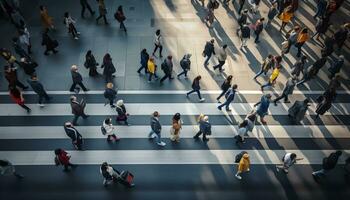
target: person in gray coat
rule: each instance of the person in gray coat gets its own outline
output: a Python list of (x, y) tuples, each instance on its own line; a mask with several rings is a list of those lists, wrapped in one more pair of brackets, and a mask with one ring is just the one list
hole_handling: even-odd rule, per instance
[(203, 135), (202, 137), (203, 141), (209, 141), (209, 139), (205, 136), (210, 135), (211, 135), (211, 123), (210, 125), (208, 116), (201, 115), (199, 118), (198, 123), (199, 121), (199, 130), (195, 136), (192, 138), (197, 139), (198, 139), (200, 135), (204, 134)]
[(6, 176), (13, 175), (17, 178), (19, 179), (23, 179), (24, 177), (24, 176), (16, 172), (15, 168), (12, 164), (12, 163), (7, 160), (0, 160), (0, 175), (2, 176)]
[(160, 83), (160, 84), (164, 83), (162, 82), (167, 79), (168, 77), (170, 81), (172, 79), (174, 78), (170, 75), (172, 75), (173, 67), (172, 56), (170, 55), (168, 55), (166, 59), (165, 59), (161, 65), (161, 69), (162, 69), (165, 75), (161, 78)]
[(292, 107), (289, 108), (288, 112), (288, 116), (293, 119), (296, 123), (300, 123), (300, 121), (302, 121), (309, 106), (309, 101), (310, 100), (306, 99), (303, 101), (295, 101), (295, 102)]
[(43, 86), (38, 80), (38, 79), (36, 75), (32, 75), (30, 80), (27, 80), (28, 83), (36, 94), (38, 95), (38, 103), (40, 107), (43, 107), (45, 105), (41, 103), (44, 98), (46, 101), (49, 101), (53, 98), (49, 96), (48, 95), (45, 90)]
[(157, 145), (161, 146), (165, 146), (166, 144), (165, 142), (161, 141), (161, 131), (162, 127), (159, 121), (159, 112), (155, 111), (152, 115), (150, 121), (151, 130), (148, 136), (150, 140), (151, 139), (157, 138)]
[(183, 58), (181, 59), (180, 64), (180, 65), (183, 70), (182, 72), (177, 75), (177, 78), (180, 78), (181, 75), (184, 75), (187, 80), (187, 74), (190, 69), (191, 65), (191, 61), (190, 60), (191, 54), (185, 54)]
[(284, 98), (284, 103), (290, 103), (290, 101), (288, 99), (288, 95), (294, 94), (293, 93), (296, 84), (296, 80), (297, 80), (296, 76), (292, 76), (294, 77), (289, 78), (286, 83), (283, 90), (281, 95), (276, 98), (273, 102), (274, 102), (275, 106), (277, 106), (277, 102), (281, 99)]

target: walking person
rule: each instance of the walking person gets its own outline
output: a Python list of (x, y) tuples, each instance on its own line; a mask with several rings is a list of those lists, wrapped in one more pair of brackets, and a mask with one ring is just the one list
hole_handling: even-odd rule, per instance
[(244, 12), (242, 13), (241, 13), (237, 21), (239, 26), (239, 29), (237, 29), (237, 32), (236, 32), (238, 36), (240, 30), (242, 29), (243, 25), (247, 24), (248, 14), (248, 9), (246, 9), (242, 11)]
[(175, 113), (175, 114), (172, 119), (172, 127), (170, 129), (170, 140), (173, 142), (178, 142), (176, 143), (180, 142), (180, 131), (182, 128), (182, 123), (184, 122), (182, 122), (180, 113)]
[(279, 30), (280, 32), (285, 31), (285, 27), (292, 19), (294, 15), (293, 11), (292, 10), (292, 6), (288, 6), (288, 7), (284, 9), (284, 10), (279, 16), (279, 18), (282, 22)]
[(70, 103), (72, 111), (72, 113), (74, 116), (72, 124), (75, 126), (77, 125), (77, 121), (80, 116), (84, 119), (88, 118), (89, 116), (85, 114), (84, 109), (85, 111), (86, 103), (83, 98), (80, 102), (77, 101), (77, 97), (73, 96), (71, 96), (70, 99)]
[(303, 120), (305, 115), (307, 111), (309, 106), (310, 106), (309, 103), (310, 102), (309, 99), (306, 99), (302, 101), (295, 101), (293, 105), (288, 109), (288, 115), (292, 120), (298, 124)]
[(331, 170), (335, 168), (341, 155), (342, 155), (342, 152), (338, 150), (338, 151), (332, 153), (327, 157), (323, 158), (322, 165), (322, 169), (321, 169), (317, 171), (312, 172), (312, 175), (317, 182), (319, 180), (321, 175), (324, 176), (328, 174)]
[(244, 144), (245, 142), (245, 135), (247, 134), (248, 130), (248, 124), (247, 120), (244, 120), (243, 122), (238, 125), (238, 133), (235, 137), (236, 141), (236, 144), (240, 144), (238, 143)]
[(83, 142), (82, 136), (78, 131), (73, 125), (71, 122), (66, 122), (64, 125), (64, 129), (66, 134), (72, 141), (72, 143), (75, 149), (78, 150), (82, 150), (82, 146)]
[(220, 72), (224, 71), (225, 69), (222, 68), (225, 63), (225, 62), (227, 58), (227, 49), (226, 51), (227, 46), (225, 43), (223, 46), (219, 48), (216, 52), (217, 57), (218, 57), (219, 64), (218, 64), (212, 68), (215, 70), (218, 68)]
[[(109, 103), (111, 108), (115, 108), (114, 102), (116, 98), (117, 92), (113, 87), (114, 87), (113, 82), (112, 84), (111, 82), (106, 84), (106, 88), (104, 92), (104, 96), (107, 100), (108, 98)], [(105, 106), (107, 104), (106, 102)]]
[(202, 53), (203, 57), (208, 57), (205, 60), (204, 65), (206, 68), (210, 59), (213, 54), (215, 55), (215, 51), (214, 44), (215, 40), (214, 39), (210, 39), (212, 40), (206, 42), (204, 49)]
[(200, 102), (204, 102), (205, 100), (205, 98), (202, 98), (200, 92), (200, 88), (201, 90), (200, 83), (201, 77), (200, 75), (196, 77), (193, 81), (192, 86), (192, 90), (187, 93), (186, 92), (186, 97), (187, 97), (192, 93), (196, 92), (200, 101)]
[(30, 80), (27, 81), (28, 83), (36, 94), (38, 95), (38, 103), (40, 107), (44, 107), (44, 103), (43, 105), (42, 101), (44, 98), (46, 101), (50, 101), (52, 98), (46, 92), (43, 85), (39, 81), (37, 76), (36, 75), (32, 75)]
[(116, 181), (116, 177), (118, 177), (118, 173), (115, 171), (113, 167), (106, 162), (103, 162), (100, 168), (100, 172), (102, 175), (104, 179), (103, 182), (104, 187), (106, 187)]
[(33, 76), (31, 75), (35, 74), (35, 70), (36, 72), (35, 68), (39, 65), (37, 63), (29, 60), (25, 58), (21, 58), (20, 62), (19, 63), (20, 67), (22, 68), (26, 75)]
[(125, 15), (124, 14), (122, 6), (120, 6), (122, 5), (118, 6), (116, 13), (114, 15), (115, 19), (120, 23), (120, 29), (123, 29), (126, 34), (127, 32), (127, 30), (125, 26), (124, 22), (126, 19)]
[(260, 71), (255, 75), (253, 79), (257, 80), (255, 79), (260, 76), (260, 75), (264, 73), (265, 77), (266, 76), (268, 71), (274, 66), (274, 56), (270, 54), (265, 58), (265, 59), (262, 64), (261, 67)]
[(155, 63), (154, 57), (150, 57), (147, 63), (147, 70), (149, 74), (148, 81), (149, 84), (152, 80), (153, 75), (157, 81), (158, 79), (158, 77), (156, 73), (157, 69), (157, 65)]
[(25, 104), (25, 100), (23, 96), (23, 93), (14, 85), (10, 85), (9, 88), (9, 94), (12, 100), (17, 104), (23, 108), (28, 112), (26, 113), (30, 113), (31, 111), (31, 109), (27, 106)]
[(78, 67), (76, 65), (72, 65), (71, 68), (71, 74), (73, 83), (72, 84), (70, 88), (71, 93), (72, 91), (73, 93), (76, 88), (76, 85), (79, 85), (85, 92), (89, 90), (84, 86), (83, 81), (83, 79), (81, 75), (78, 71)]
[(198, 119), (199, 126), (199, 130), (195, 136), (192, 138), (197, 139), (198, 139), (201, 134), (202, 136), (202, 140), (205, 142), (209, 141), (209, 138), (208, 140), (207, 135), (211, 135), (211, 125), (209, 121), (209, 117), (202, 114), (201, 114)]
[(85, 60), (84, 64), (85, 68), (89, 69), (89, 76), (94, 77), (98, 75), (100, 74), (97, 71), (97, 67), (99, 64), (97, 63), (95, 58), (94, 55), (93, 55), (91, 50), (88, 50), (85, 56)]
[(80, 32), (77, 31), (75, 25), (73, 25), (77, 22), (70, 16), (69, 12), (65, 12), (64, 15), (64, 23), (66, 26), (68, 30), (68, 33), (71, 33), (74, 39), (76, 40), (80, 39), (78, 37), (79, 34), (80, 36)]
[(181, 67), (183, 71), (177, 75), (177, 78), (180, 78), (181, 75), (184, 75), (186, 80), (188, 77), (187, 78), (187, 74), (191, 67), (191, 61), (190, 59), (192, 55), (190, 54), (185, 54), (183, 58), (181, 59), (180, 64)]
[(6, 65), (5, 67), (4, 65), (4, 75), (7, 81), (9, 86), (17, 86), (21, 88), (23, 90), (28, 89), (29, 87), (24, 85), (23, 83), (18, 80), (17, 71), (17, 67), (11, 67)]
[(279, 3), (275, 2), (274, 2), (269, 9), (267, 17), (268, 20), (267, 21), (265, 28), (268, 28), (269, 27), (271, 23), (274, 19), (278, 13), (277, 4)]
[(247, 42), (250, 38), (250, 26), (249, 28), (248, 24), (244, 24), (241, 28), (240, 30), (241, 32), (240, 34), (241, 46), (240, 48), (242, 51), (243, 47), (247, 47)]
[(127, 113), (126, 108), (124, 104), (124, 101), (123, 100), (119, 100), (118, 99), (116, 108), (117, 114), (118, 114), (116, 119), (117, 121), (118, 122), (123, 121), (125, 125), (129, 126), (130, 124), (128, 122), (129, 113)]
[(290, 101), (288, 99), (288, 95), (292, 95), (296, 84), (296, 76), (291, 76), (293, 77), (288, 78), (287, 82), (286, 82), (283, 90), (281, 95), (280, 95), (274, 100), (273, 101), (275, 105), (276, 106), (277, 106), (277, 102), (281, 99), (284, 98), (284, 103), (290, 103)]
[(275, 83), (276, 84), (278, 76), (279, 76), (280, 72), (280, 70), (281, 66), (279, 65), (275, 67), (268, 81), (268, 82), (261, 86), (261, 90), (263, 91), (265, 87), (272, 86), (270, 87), (274, 87)]
[(101, 125), (101, 130), (103, 135), (107, 135), (107, 142), (118, 141), (121, 139), (119, 138), (115, 135), (115, 126), (113, 126), (112, 121), (112, 119), (110, 118), (106, 118), (103, 122), (102, 127)]
[(45, 29), (42, 35), (42, 41), (41, 45), (46, 47), (44, 54), (45, 55), (49, 55), (49, 52), (52, 51), (52, 53), (56, 54), (57, 52), (58, 54), (58, 50), (55, 49), (59, 46), (57, 45), (59, 45), (57, 40), (52, 39), (49, 35), (49, 33), (48, 35), (49, 29)]
[(69, 167), (74, 168), (77, 166), (75, 165), (73, 165), (70, 161), (71, 155), (64, 150), (59, 148), (54, 150), (55, 156), (55, 162), (56, 166), (60, 165), (64, 166), (64, 172), (68, 172), (69, 171)]
[(232, 102), (233, 102), (235, 95), (237, 91), (236, 90), (238, 86), (236, 85), (238, 84), (235, 84), (231, 87), (233, 88), (228, 89), (228, 90), (225, 95), (226, 101), (220, 105), (218, 107), (219, 111), (220, 110), (225, 106), (227, 112), (231, 111), (231, 109), (229, 107)]
[(312, 66), (308, 68), (302, 79), (297, 84), (297, 86), (304, 83), (309, 80), (314, 78), (318, 73), (320, 69), (324, 66), (327, 61), (327, 57), (324, 55), (321, 56), (323, 57), (319, 59), (315, 61), (315, 62)]
[(231, 84), (233, 77), (232, 75), (229, 75), (222, 84), (221, 87), (222, 92), (220, 94), (216, 99), (217, 99), (218, 103), (221, 103), (220, 100), (221, 97), (225, 95), (228, 90), (230, 89), (231, 85)]
[(301, 55), (301, 51), (302, 47), (309, 38), (308, 28), (307, 30), (307, 28), (303, 28), (298, 35), (297, 40), (295, 45), (298, 49), (297, 57), (300, 57)]
[(13, 37), (15, 38), (12, 38), (12, 43), (13, 41), (12, 45), (15, 51), (15, 53), (19, 55), (21, 59), (22, 58), (25, 58), (31, 60), (31, 57), (29, 55), (19, 42), (19, 39), (17, 37)]
[(161, 65), (161, 69), (163, 70), (164, 74), (164, 75), (160, 80), (160, 85), (162, 85), (164, 80), (167, 80), (165, 79), (169, 78), (169, 80), (173, 79), (172, 74), (173, 70), (173, 66), (172, 57), (171, 55), (168, 55), (166, 59), (165, 59)]
[(322, 115), (330, 109), (336, 97), (336, 90), (332, 89), (330, 90), (326, 90), (323, 94), (323, 95), (318, 98), (318, 105), (316, 107), (316, 111), (315, 109), (316, 114), (316, 118), (318, 118), (320, 114), (321, 115)]
[(320, 40), (320, 36), (325, 35), (330, 25), (331, 25), (329, 21), (331, 19), (327, 18), (323, 17), (323, 18), (318, 19), (316, 24), (315, 27), (315, 32), (313, 36), (311, 38), (313, 39), (316, 35), (316, 40)]
[(95, 13), (91, 8), (88, 2), (88, 0), (80, 0), (80, 4), (82, 8), (81, 13), (81, 17), (84, 18), (85, 18), (85, 15), (86, 7), (90, 13), (91, 16), (95, 15)]
[(19, 38), (18, 36), (19, 42), (23, 47), (26, 47), (28, 55), (32, 53), (31, 48), (32, 47), (30, 38), (30, 34), (27, 27), (26, 27), (25, 23), (21, 20), (21, 26), (19, 30), (18, 29)]
[(143, 68), (146, 75), (148, 72), (147, 67), (147, 63), (149, 59), (149, 54), (148, 54), (146, 49), (142, 49), (142, 50), (140, 54), (141, 59), (140, 63), (141, 65), (140, 67), (137, 71), (137, 73), (141, 74), (140, 73)]
[(116, 76), (112, 75), (116, 72), (116, 68), (115, 68), (111, 57), (109, 53), (107, 53), (103, 58), (103, 62), (101, 66), (102, 69), (103, 67), (103, 74), (105, 77), (105, 83), (112, 82), (114, 77)]
[(292, 67), (291, 75), (295, 76), (298, 80), (301, 73), (304, 75), (304, 68), (307, 58), (306, 56), (302, 56), (301, 58), (296, 61)]
[(344, 44), (346, 40), (349, 36), (348, 37), (350, 30), (350, 23), (346, 23), (344, 24), (339, 28), (338, 29), (333, 35), (333, 38), (336, 43), (338, 47), (338, 50), (340, 50)]
[(239, 7), (238, 12), (240, 15), (241, 13), (241, 12), (244, 6), (246, 0), (238, 0)]
[(209, 27), (207, 28), (212, 28), (213, 26), (214, 21), (215, 17), (214, 12), (214, 8), (208, 8), (207, 10), (207, 14), (204, 19), (204, 21), (206, 25), (207, 26)]
[(97, 25), (99, 21), (102, 17), (104, 20), (104, 22), (107, 26), (109, 23), (107, 22), (106, 13), (107, 15), (107, 10), (105, 5), (104, 0), (98, 0), (99, 15), (96, 19), (96, 21)]
[(261, 98), (259, 102), (254, 105), (254, 107), (258, 106), (256, 110), (256, 113), (260, 116), (260, 120), (262, 124), (266, 125), (266, 120), (265, 122), (264, 118), (268, 113), (268, 111), (271, 99), (271, 94), (264, 94)]
[(39, 6), (40, 10), (40, 14), (42, 23), (44, 27), (44, 29), (49, 29), (54, 30), (55, 28), (52, 17), (50, 15), (49, 17), (48, 11), (46, 7), (42, 5)]
[(16, 171), (15, 167), (10, 161), (3, 159), (1, 159), (0, 162), (0, 175), (3, 176), (8, 176), (12, 175), (16, 177), (18, 180), (19, 178), (19, 180), (24, 178), (24, 176), (20, 174)]
[(326, 90), (336, 90), (341, 87), (341, 81), (340, 83), (341, 77), (338, 73), (338, 75), (335, 75), (330, 81)]
[(249, 172), (250, 170), (250, 161), (249, 154), (246, 152), (242, 152), (239, 154), (243, 154), (241, 155), (240, 156), (240, 160), (239, 158), (237, 169), (237, 173), (235, 175), (236, 178), (240, 180), (242, 179), (241, 174), (244, 172)]
[(263, 18), (261, 18), (258, 20), (256, 22), (253, 27), (254, 27), (254, 32), (256, 36), (255, 41), (253, 42), (258, 43), (261, 41), (259, 41), (259, 37), (264, 28), (263, 25), (263, 21), (264, 23), (265, 18), (261, 17)]
[(297, 161), (303, 160), (303, 158), (297, 158), (297, 155), (294, 153), (286, 153), (282, 158), (282, 160), (283, 164), (277, 164), (276, 166), (276, 170), (278, 173), (281, 169), (286, 174), (288, 174), (289, 170), (290, 167), (294, 165)]
[(330, 73), (330, 75), (328, 77), (331, 79), (333, 79), (337, 73), (339, 73), (344, 64), (344, 57), (345, 56), (341, 55), (333, 62), (332, 62), (331, 66), (328, 69), (328, 70)]
[(290, 50), (291, 46), (295, 45), (297, 43), (297, 39), (301, 29), (300, 26), (296, 25), (289, 31), (288, 31), (286, 36), (287, 38), (287, 40), (282, 43), (281, 57), (282, 56), (285, 54), (288, 54)]
[(166, 144), (165, 142), (161, 141), (161, 131), (162, 127), (159, 121), (160, 114), (159, 116), (159, 114), (156, 110), (152, 115), (150, 121), (151, 130), (148, 136), (150, 140), (151, 139), (157, 138), (157, 142), (156, 140), (157, 145), (164, 147)]
[(320, 18), (324, 17), (326, 12), (328, 3), (327, 0), (318, 0), (317, 3), (317, 7), (316, 7), (317, 9), (315, 15), (312, 17), (315, 19), (318, 17), (322, 17)]
[(162, 57), (163, 43), (163, 38), (161, 34), (160, 29), (156, 30), (156, 31), (154, 39), (154, 43), (155, 47), (153, 52), (152, 55), (155, 56), (155, 54), (158, 48), (159, 48), (159, 57), (162, 58), (163, 56)]

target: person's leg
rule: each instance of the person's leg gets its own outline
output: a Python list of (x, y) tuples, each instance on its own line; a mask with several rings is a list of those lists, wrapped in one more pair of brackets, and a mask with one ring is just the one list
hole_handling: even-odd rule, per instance
[[(137, 73), (140, 73), (141, 71), (144, 67), (144, 65), (141, 65), (139, 69), (138, 68)], [(145, 69), (145, 71), (146, 71), (146, 70)]]
[(23, 89), (27, 89), (29, 87), (27, 86), (26, 86), (18, 80), (16, 80), (15, 84), (19, 87)]
[(106, 16), (107, 15), (103, 15), (104, 23), (107, 24), (108, 24), (108, 22)]
[(201, 95), (200, 90), (196, 90), (196, 92), (198, 96), (198, 97), (201, 101), (202, 98)]
[(313, 172), (312, 174), (319, 177), (321, 175), (325, 175), (325, 170), (324, 169), (320, 169), (320, 170)]
[(121, 22), (121, 28), (124, 29), (125, 33), (127, 31), (124, 23), (125, 22)]
[(203, 133), (199, 130), (193, 138), (198, 139), (196, 138), (200, 138), (198, 137)]
[(301, 44), (297, 46), (298, 49), (297, 56), (298, 57), (302, 56), (301, 55), (302, 44)]
[(74, 113), (74, 117), (72, 123), (73, 125), (77, 125), (77, 121), (79, 117), (79, 115), (75, 115)]
[(259, 42), (259, 37), (260, 33), (257, 34), (256, 32), (256, 37), (254, 42), (257, 43)]
[(288, 95), (284, 95), (284, 103), (288, 103), (289, 102)]
[(227, 91), (228, 90), (222, 90), (221, 94), (215, 99), (219, 100), (222, 96), (224, 96)]
[[(186, 74), (186, 70), (183, 70), (182, 72), (177, 75), (177, 77), (181, 77), (180, 76)], [(185, 75), (185, 76), (186, 76), (187, 75)]]
[(207, 138), (205, 133), (203, 133), (202, 138), (203, 141), (208, 141), (210, 139)]
[(156, 134), (156, 140), (157, 144), (161, 143), (161, 137), (160, 133), (156, 133), (155, 136)]
[(38, 104), (41, 105), (42, 103), (42, 101), (44, 97), (43, 95), (38, 95)]
[(13, 175), (18, 179), (23, 179), (24, 177), (24, 176), (20, 174), (15, 171), (14, 173), (13, 171)]
[(149, 82), (151, 82), (153, 74), (151, 73), (149, 73), (148, 83)]
[(64, 165), (64, 171), (69, 171), (68, 166), (69, 165)]
[(187, 96), (197, 91), (194, 90), (194, 89), (190, 91), (186, 94)]
[(82, 5), (81, 16), (83, 18), (84, 18), (84, 14), (86, 9), (86, 6), (84, 5)]
[(94, 15), (95, 13), (91, 8), (89, 4), (86, 5), (86, 6), (89, 11), (91, 15)]
[(262, 89), (271, 85), (270, 82), (267, 82), (267, 83), (261, 86), (261, 90)]
[(230, 111), (230, 108), (229, 107), (231, 103), (231, 101), (226, 101), (225, 104), (226, 111)]
[(169, 77), (170, 76), (166, 74), (161, 78), (160, 83), (161, 83)]
[(17, 104), (19, 105), (27, 111), (27, 112), (31, 110), (31, 109), (24, 104)]
[(264, 71), (263, 72), (263, 68), (261, 68), (259, 72), (255, 75), (253, 79), (255, 79), (261, 75)]
[(297, 83), (295, 84), (298, 85), (305, 83), (307, 80), (307, 79), (303, 77), (304, 78)]
[(102, 17), (101, 13), (96, 19), (96, 22), (100, 22), (99, 21)]
[(148, 135), (148, 138), (155, 138), (153, 137), (155, 133), (153, 130), (151, 130)]
[(222, 68), (225, 63), (225, 61), (219, 61), (219, 67), (218, 65), (219, 71), (222, 71), (224, 69)]
[(70, 88), (70, 91), (73, 92), (76, 87), (76, 84), (78, 83), (73, 83)]
[(153, 56), (159, 47), (156, 43), (155, 46), (153, 53), (152, 54)]
[(283, 95), (282, 93), (281, 95), (277, 97), (274, 101), (275, 105), (277, 105), (277, 102), (281, 99), (285, 97), (284, 93)]
[(159, 50), (159, 56), (162, 57), (162, 53), (163, 47), (164, 46), (160, 45)]
[(80, 83), (79, 81), (78, 85), (84, 90), (82, 91), (87, 91), (88, 90), (81, 81)]
[(211, 57), (211, 53), (210, 55), (206, 55), (207, 57), (205, 60), (204, 65), (207, 66), (209, 61)]

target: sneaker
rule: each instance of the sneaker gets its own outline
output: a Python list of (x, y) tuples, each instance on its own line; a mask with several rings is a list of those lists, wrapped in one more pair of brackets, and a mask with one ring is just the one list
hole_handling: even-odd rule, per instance
[(184, 79), (188, 79), (187, 75), (186, 77), (185, 75)]
[(286, 101), (283, 102), (285, 103), (290, 103), (290, 101), (288, 100)]
[(44, 107), (46, 105), (42, 104), (38, 104), (40, 108), (41, 107)]
[(229, 109), (226, 109), (227, 112), (231, 112), (233, 110)]
[(167, 144), (162, 141), (156, 144), (160, 146), (165, 146)]
[(242, 177), (236, 174), (235, 177), (240, 180), (242, 179)]
[(157, 137), (156, 136), (154, 133), (150, 136), (149, 135), (149, 139), (153, 139)]
[(80, 32), (77, 32), (78, 35), (80, 35)]
[(217, 107), (220, 111), (221, 111), (221, 107)]
[(279, 168), (277, 167), (276, 166), (276, 171), (279, 172)]
[(205, 98), (201, 98), (200, 101), (200, 102), (204, 102), (205, 100)]

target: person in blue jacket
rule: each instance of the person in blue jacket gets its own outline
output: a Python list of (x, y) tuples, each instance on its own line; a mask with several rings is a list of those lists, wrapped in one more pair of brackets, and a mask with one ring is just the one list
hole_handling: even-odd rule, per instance
[(229, 106), (234, 99), (236, 92), (237, 86), (238, 88), (237, 84), (234, 84), (226, 93), (225, 95), (226, 101), (220, 105), (219, 104), (218, 109), (221, 110), (224, 105), (226, 107), (226, 111), (231, 111), (229, 107)]
[(262, 96), (260, 101), (254, 105), (254, 107), (258, 106), (256, 111), (259, 116), (260, 116), (260, 120), (262, 124), (266, 124), (266, 120), (265, 122), (264, 117), (268, 114), (268, 110), (270, 103), (271, 98), (271, 94), (266, 94)]

